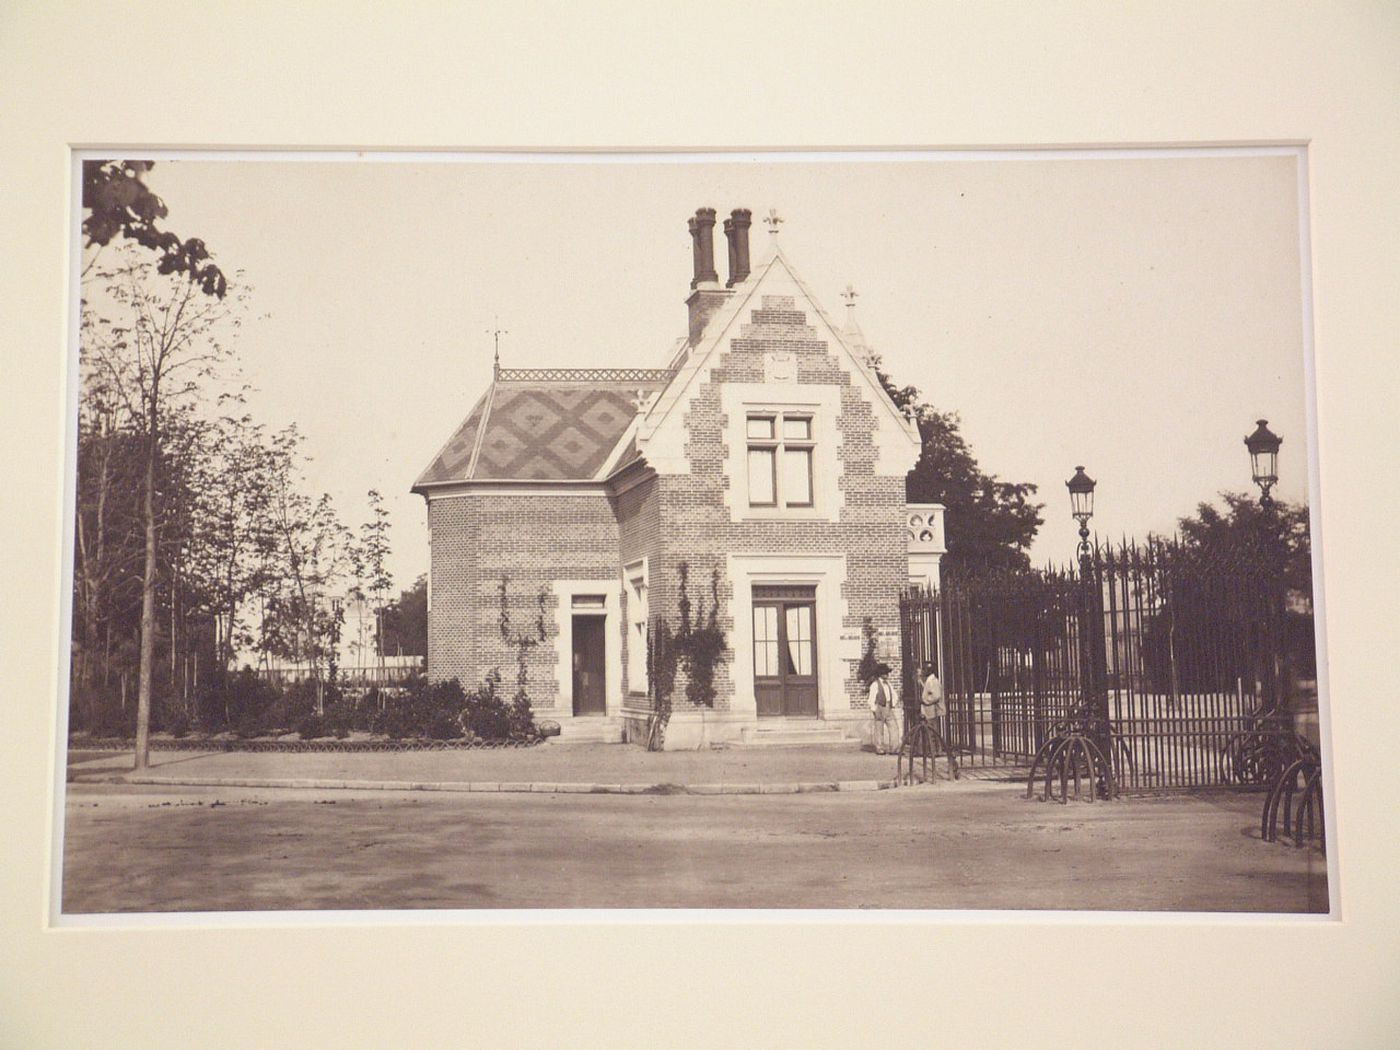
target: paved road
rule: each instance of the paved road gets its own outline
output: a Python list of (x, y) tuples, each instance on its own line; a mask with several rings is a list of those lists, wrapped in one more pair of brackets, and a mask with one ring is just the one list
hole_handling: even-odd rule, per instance
[(1025, 800), (1005, 785), (942, 786), (850, 795), (689, 797), (685, 796), (447, 795), (416, 793), (69, 786), (64, 863), (64, 910), (76, 912), (300, 909), (620, 907), (833, 908), (1036, 908), (1225, 911), (1326, 911), (1326, 873), (1322, 853), (1258, 841), (1256, 795), (1153, 799), (1065, 806)]

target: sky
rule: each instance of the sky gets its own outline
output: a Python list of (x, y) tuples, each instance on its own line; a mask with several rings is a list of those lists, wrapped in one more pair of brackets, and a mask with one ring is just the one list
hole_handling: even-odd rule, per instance
[[(1278, 496), (1306, 499), (1308, 482), (1298, 171), (1294, 154), (1233, 154), (1089, 156), (922, 155), (916, 159), (844, 160), (763, 157), (579, 163), (577, 158), (515, 159), (159, 160), (148, 181), (169, 207), (168, 228), (204, 239), (225, 271), (240, 271), (252, 295), (237, 347), (253, 413), (274, 430), (294, 421), (305, 436), (310, 486), (329, 493), (352, 528), (367, 517), (366, 490), (381, 490), (391, 514), (395, 586), (406, 587), (428, 566), (424, 502), (408, 489), (489, 384), (495, 328), (505, 367), (660, 367), (686, 328), (692, 253), (686, 221), (698, 206), (752, 209), (755, 261), (769, 249), (761, 216), (778, 209), (784, 252), (834, 319), (845, 317), (842, 289), (856, 287), (858, 322), (897, 383), (914, 383), (938, 409), (955, 410), (983, 469), (1005, 480), (1038, 484), (1045, 522), (1031, 553), (1036, 564), (1069, 559), (1077, 541), (1064, 484), (1081, 462), (1099, 483), (1093, 528), (1113, 537), (1171, 531), (1176, 519), (1223, 491), (1253, 490), (1243, 438), (1261, 417), (1283, 438)], [(717, 267), (724, 276), (724, 241), (718, 236)]]

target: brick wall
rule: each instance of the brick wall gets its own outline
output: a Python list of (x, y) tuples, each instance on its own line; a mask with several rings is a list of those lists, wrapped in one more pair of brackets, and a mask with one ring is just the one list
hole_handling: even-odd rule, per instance
[(514, 692), (517, 667), (516, 651), (507, 645), (500, 634), (500, 586), (503, 575), (508, 578), (507, 596), (512, 635), (533, 632), (539, 613), (538, 595), (544, 589), (546, 640), (529, 651), (527, 661), (532, 705), (537, 712), (549, 713), (559, 701), (555, 678), (559, 640), (555, 619), (557, 602), (548, 587), (557, 579), (618, 580), (618, 524), (608, 499), (600, 495), (510, 495), (476, 493), (429, 501), (432, 535), (433, 605), (429, 620), (429, 675), (435, 679), (458, 677), (469, 689), (494, 668), (500, 671), (507, 696)]
[[(688, 563), (692, 608), (711, 606), (710, 573), (719, 571), (720, 627), (732, 635), (734, 625), (728, 613), (733, 584), (724, 574), (729, 553), (846, 553), (845, 613), (840, 633), (858, 635), (867, 616), (881, 634), (880, 654), (900, 676), (898, 592), (908, 579), (904, 524), (904, 479), (875, 475), (874, 412), (848, 371), (789, 296), (768, 295), (683, 407), (688, 474), (657, 476), (615, 496), (534, 496), (477, 494), (431, 501), (433, 608), (430, 618), (429, 673), (436, 678), (459, 676), (465, 684), (477, 682), (492, 666), (500, 668), (508, 692), (514, 689), (515, 656), (499, 638), (499, 587), (501, 575), (508, 574), (511, 615), (516, 631), (529, 627), (537, 616), (536, 593), (555, 579), (597, 578), (621, 581), (620, 567), (643, 556), (649, 559), (649, 619), (678, 626), (679, 566)], [(742, 469), (744, 450), (727, 449), (720, 389), (725, 382), (763, 383), (765, 355), (779, 350), (795, 356), (797, 384), (832, 386), (839, 390), (839, 478), (817, 477), (817, 485), (840, 485), (843, 497), (838, 521), (733, 521), (725, 498), (728, 462)], [(537, 710), (548, 712), (557, 701), (554, 674), (558, 641), (551, 595), (546, 605), (547, 640), (530, 655), (531, 693)], [(731, 652), (716, 674), (717, 708), (728, 709), (734, 695)], [(851, 663), (845, 686), (854, 708), (866, 706)], [(684, 710), (684, 678), (679, 676), (673, 702)], [(628, 616), (624, 601), (617, 626), (626, 644)]]
[[(835, 355), (788, 296), (767, 296), (685, 408), (686, 452), (690, 474), (663, 476), (656, 481), (662, 527), (651, 567), (651, 613), (677, 623), (679, 563), (689, 564), (691, 604), (710, 603), (710, 573), (720, 571), (720, 626), (732, 635), (734, 625), (727, 613), (733, 584), (724, 574), (730, 552), (805, 553), (847, 552), (847, 579), (843, 596), (849, 605), (841, 633), (859, 632), (867, 615), (882, 636), (880, 654), (893, 668), (893, 681), (900, 680), (898, 590), (908, 581), (903, 515), (905, 479), (876, 476), (873, 410)], [(764, 380), (764, 355), (778, 350), (795, 355), (798, 383), (840, 387), (840, 412), (837, 423), (842, 478), (816, 478), (816, 484), (840, 484), (843, 496), (839, 521), (733, 521), (723, 495), (731, 480), (726, 473), (726, 461), (742, 468), (744, 450), (727, 450), (724, 433), (728, 422), (721, 408), (720, 385), (729, 382), (756, 383)], [(717, 708), (727, 709), (734, 695), (731, 653), (717, 675)], [(854, 664), (845, 685), (854, 707), (866, 707), (865, 693), (854, 678)], [(677, 683), (675, 707), (684, 709), (683, 679)], [(832, 610), (817, 609), (817, 616), (832, 615)]]

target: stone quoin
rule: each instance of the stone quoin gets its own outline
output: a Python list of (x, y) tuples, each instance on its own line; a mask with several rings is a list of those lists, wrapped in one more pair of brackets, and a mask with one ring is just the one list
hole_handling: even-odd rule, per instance
[(505, 578), (511, 634), (533, 633), (542, 617), (545, 639), (527, 650), (530, 698), (537, 717), (559, 721), (564, 739), (644, 741), (650, 708), (644, 644), (650, 624), (680, 625), (680, 566), (687, 565), (691, 606), (709, 609), (714, 578), (726, 650), (716, 671), (714, 708), (690, 706), (678, 680), (664, 746), (687, 749), (711, 743), (815, 742), (869, 737), (866, 691), (856, 677), (867, 619), (878, 632), (880, 655), (900, 682), (899, 590), (913, 583), (936, 588), (944, 546), (942, 506), (906, 504), (905, 480), (921, 452), (918, 428), (895, 407), (875, 374), (848, 288), (846, 322), (838, 329), (781, 249), (777, 215), (770, 213), (767, 257), (750, 268), (750, 210), (736, 208), (724, 223), (730, 273), (722, 285), (714, 268), (714, 209), (701, 207), (689, 221), (694, 261), (686, 332), (664, 352), (634, 368), (496, 369), (490, 386), (412, 488), (427, 501), (430, 553), (428, 674), (435, 679), (458, 678), (469, 689), (495, 668), (512, 691), (518, 656), (500, 633), (500, 586)]

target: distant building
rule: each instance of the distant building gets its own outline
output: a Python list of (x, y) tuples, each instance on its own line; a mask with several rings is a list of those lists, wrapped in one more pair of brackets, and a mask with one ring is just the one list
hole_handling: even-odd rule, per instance
[[(905, 479), (921, 452), (918, 430), (893, 404), (872, 369), (854, 314), (838, 330), (772, 237), (766, 259), (749, 269), (749, 211), (738, 209), (723, 223), (729, 244), (730, 277), (722, 286), (713, 264), (714, 210), (702, 207), (690, 221), (694, 252), (688, 331), (652, 368), (496, 369), (492, 384), (412, 488), (427, 500), (430, 545), (428, 674), (473, 685), (494, 667), (512, 683), (517, 659), (501, 634), (500, 588), (505, 580), (511, 633), (532, 629), (543, 608), (544, 642), (528, 651), (531, 699), (537, 716), (558, 719), (565, 738), (642, 739), (649, 714), (646, 633), (661, 618), (678, 626), (680, 566), (688, 566), (690, 603), (709, 607), (712, 574), (718, 573), (719, 624), (729, 640), (713, 710), (690, 708), (678, 687), (665, 745), (836, 739), (868, 733), (867, 695), (855, 676), (867, 619), (880, 634), (879, 655), (900, 674), (898, 591), (912, 582), (936, 587), (943, 544), (942, 507), (905, 505)], [(620, 356), (637, 337), (585, 333), (594, 359)]]

